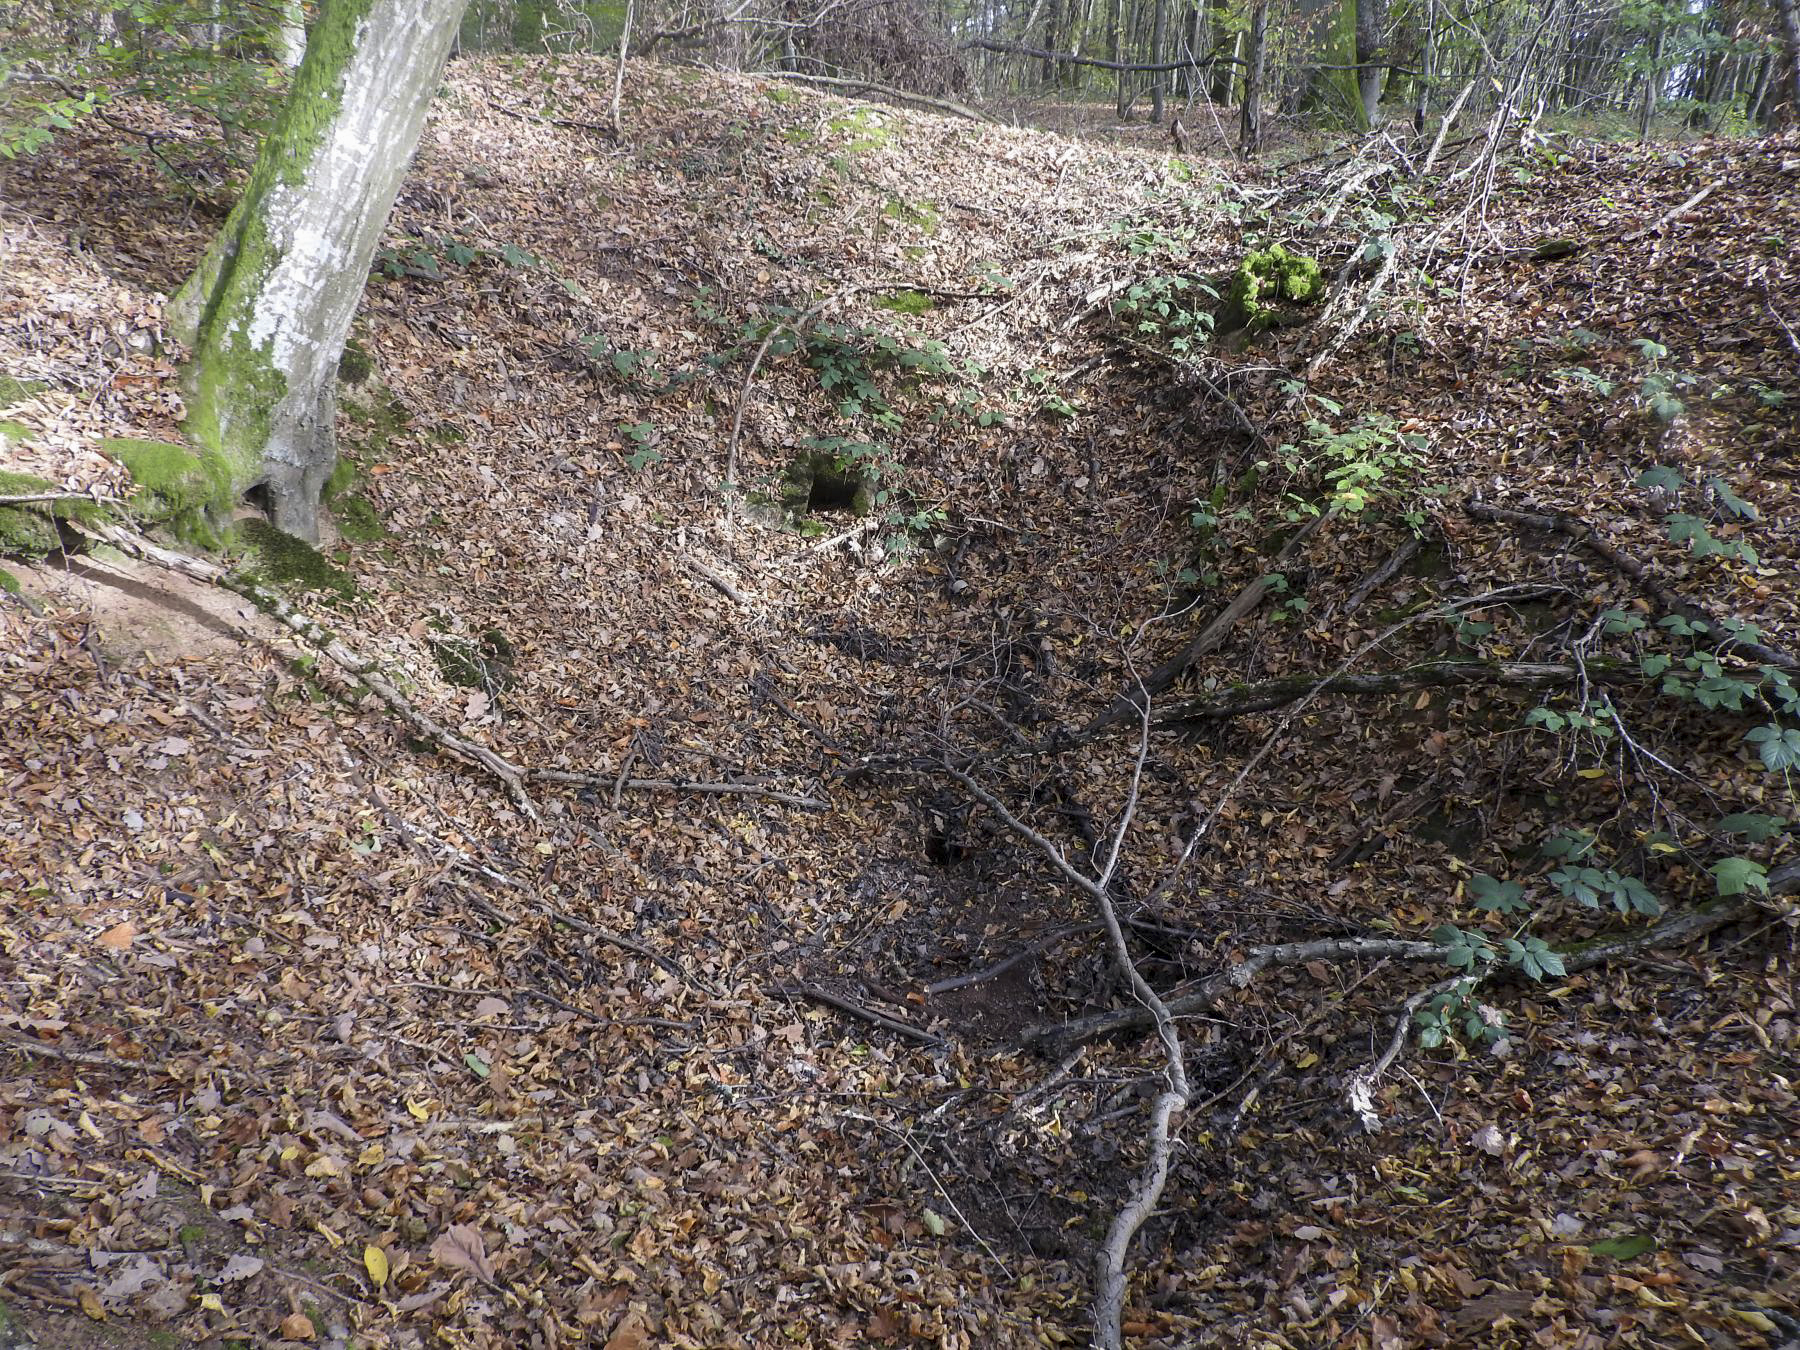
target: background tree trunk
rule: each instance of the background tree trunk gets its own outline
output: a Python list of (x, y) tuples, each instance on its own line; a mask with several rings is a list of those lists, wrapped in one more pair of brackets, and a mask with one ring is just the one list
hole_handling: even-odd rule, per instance
[(1650, 68), (1645, 75), (1645, 84), (1639, 118), (1639, 142), (1647, 140), (1657, 104), (1658, 91), (1663, 78), (1662, 67), (1667, 26), (1659, 24), (1656, 33)]
[(1772, 112), (1771, 125), (1791, 125), (1800, 120), (1800, 0), (1777, 0), (1785, 51), (1785, 80)]
[(172, 329), (191, 351), (183, 376), (187, 405), (186, 431), (235, 494), (259, 492), (276, 526), (310, 541), (317, 539), (320, 495), (334, 466), (335, 371), (383, 228), (416, 145), (456, 31), (465, 0), (325, 0), (289, 97), (275, 120), (245, 192), (194, 274), (169, 306)]
[(1382, 54), (1387, 17), (1387, 0), (1356, 0), (1355, 60), (1360, 67), (1356, 73), (1362, 107), (1363, 125), (1372, 125), (1377, 119), (1385, 72), (1379, 61)]
[(1252, 13), (1246, 57), (1246, 71), (1240, 130), (1240, 152), (1246, 156), (1254, 155), (1260, 147), (1262, 136), (1261, 105), (1265, 60), (1268, 0), (1257, 0)]
[[(1149, 60), (1151, 64), (1160, 64), (1166, 60), (1168, 0), (1155, 0), (1153, 16)], [(1153, 76), (1151, 89), (1152, 101), (1152, 119), (1158, 126), (1162, 124), (1165, 112), (1165, 90), (1168, 76), (1158, 73)]]

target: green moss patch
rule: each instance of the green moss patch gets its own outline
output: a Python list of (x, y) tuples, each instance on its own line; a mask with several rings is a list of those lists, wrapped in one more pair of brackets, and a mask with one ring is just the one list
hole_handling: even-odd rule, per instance
[[(107, 508), (97, 503), (76, 500), (26, 504), (0, 508), (0, 555), (39, 558), (62, 549), (61, 536), (55, 525), (57, 518), (95, 521), (107, 518)], [(21, 496), (62, 491), (56, 484), (37, 476), (0, 470), (0, 496)]]
[(931, 310), (934, 306), (933, 298), (928, 294), (914, 290), (907, 289), (876, 297), (875, 304), (881, 308), (894, 312), (914, 316), (921, 315)]
[(856, 456), (840, 454), (834, 448), (810, 448), (801, 452), (791, 463), (781, 486), (781, 503), (796, 517), (827, 511), (847, 511), (854, 516), (866, 516), (873, 508), (877, 483), (870, 463)]
[(16, 595), (22, 593), (21, 584), (15, 576), (4, 568), (0, 568), (0, 593), (12, 594)]
[(199, 453), (168, 442), (109, 437), (100, 443), (106, 455), (122, 464), (142, 490), (135, 501), (145, 522), (162, 527), (182, 541), (212, 550), (222, 547), (231, 533), (230, 516), (233, 500), (231, 472), (222, 457), (211, 452)]
[(60, 538), (51, 520), (38, 512), (22, 507), (0, 507), (0, 556), (40, 558), (60, 549)]
[(31, 434), (30, 428), (20, 422), (0, 420), (0, 450), (6, 449), (13, 445), (23, 443)]
[(350, 340), (346, 344), (339, 361), (338, 374), (340, 381), (350, 385), (361, 385), (370, 379), (374, 372), (374, 363), (364, 347), (358, 341)]
[(5, 407), (22, 402), (50, 388), (47, 382), (39, 380), (23, 379), (0, 374), (0, 407)]
[(360, 489), (364, 481), (359, 465), (349, 455), (341, 455), (323, 492), (323, 499), (330, 511), (342, 538), (353, 543), (375, 542), (390, 537), (390, 533), (372, 502)]
[(240, 525), (240, 537), (244, 550), (238, 569), (246, 575), (281, 588), (321, 592), (347, 600), (358, 594), (353, 579), (313, 547), (262, 520), (249, 520)]
[(1277, 243), (1266, 249), (1249, 253), (1232, 276), (1217, 327), (1221, 332), (1244, 328), (1259, 332), (1281, 321), (1283, 304), (1303, 305), (1321, 298), (1326, 287), (1319, 264), (1314, 257), (1289, 251)]

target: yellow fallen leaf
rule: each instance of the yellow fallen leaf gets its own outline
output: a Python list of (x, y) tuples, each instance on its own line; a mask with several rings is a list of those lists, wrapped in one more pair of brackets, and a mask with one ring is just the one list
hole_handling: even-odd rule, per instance
[(408, 1112), (416, 1119), (422, 1122), (428, 1120), (430, 1116), (429, 1104), (416, 1102), (408, 1099), (405, 1104)]
[(200, 1295), (200, 1302), (203, 1309), (224, 1315), (225, 1309), (219, 1295), (211, 1292)]
[(79, 1292), (79, 1303), (84, 1314), (91, 1319), (97, 1321), (105, 1320), (105, 1312), (96, 1293), (91, 1288), (82, 1288)]
[(389, 1261), (385, 1251), (376, 1245), (367, 1244), (363, 1254), (364, 1266), (378, 1289), (384, 1287), (389, 1275)]
[(365, 1168), (378, 1166), (385, 1160), (385, 1150), (383, 1145), (379, 1143), (374, 1143), (367, 1146), (359, 1153), (357, 1161), (358, 1165)]
[(329, 1178), (341, 1175), (342, 1169), (335, 1159), (328, 1155), (321, 1155), (306, 1167), (305, 1175), (311, 1178)]

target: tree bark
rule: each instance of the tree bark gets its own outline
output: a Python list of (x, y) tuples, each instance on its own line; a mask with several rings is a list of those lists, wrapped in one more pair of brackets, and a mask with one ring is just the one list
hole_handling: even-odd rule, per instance
[[(1150, 64), (1157, 64), (1164, 61), (1167, 35), (1168, 0), (1155, 0), (1153, 16), (1150, 55)], [(1161, 126), (1165, 111), (1165, 79), (1159, 74), (1154, 77), (1151, 88), (1152, 98), (1152, 121)]]
[(274, 123), (245, 192), (198, 268), (168, 307), (172, 330), (191, 351), (183, 371), (188, 433), (232, 497), (259, 492), (275, 526), (312, 542), (318, 538), (320, 498), (335, 461), (336, 368), (382, 231), (420, 135), (429, 102), (438, 84), (466, 0), (326, 0), (318, 16), (290, 95)]
[(1786, 68), (1782, 97), (1777, 99), (1771, 118), (1771, 127), (1792, 124), (1800, 120), (1800, 0), (1777, 0), (1782, 29)]
[(1645, 84), (1639, 118), (1639, 142), (1647, 140), (1657, 104), (1658, 91), (1663, 77), (1662, 67), (1666, 37), (1666, 25), (1659, 24), (1656, 32), (1651, 61), (1651, 67), (1645, 74)]

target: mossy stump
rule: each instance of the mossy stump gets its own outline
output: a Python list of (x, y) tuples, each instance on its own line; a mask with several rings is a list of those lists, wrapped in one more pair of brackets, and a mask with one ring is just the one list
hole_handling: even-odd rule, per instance
[(1307, 255), (1291, 252), (1278, 243), (1248, 254), (1232, 276), (1217, 326), (1221, 333), (1243, 329), (1256, 333), (1293, 319), (1287, 307), (1307, 305), (1322, 297), (1326, 285), (1317, 259)]

